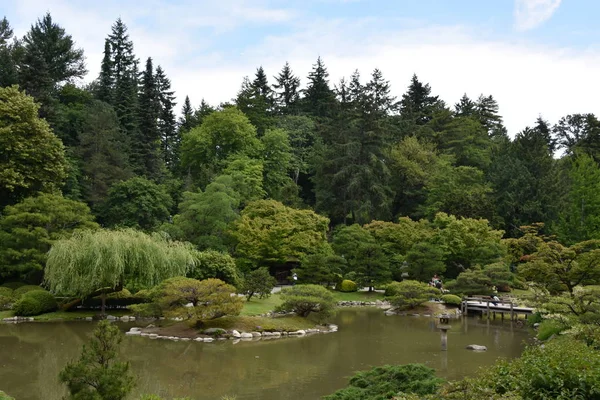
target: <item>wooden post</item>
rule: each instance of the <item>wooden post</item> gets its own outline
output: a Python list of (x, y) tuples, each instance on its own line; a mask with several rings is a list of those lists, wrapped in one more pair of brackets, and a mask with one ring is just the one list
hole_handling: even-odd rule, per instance
[(487, 318), (489, 321), (490, 317), (490, 302), (488, 299), (486, 303), (487, 307)]
[(447, 351), (447, 329), (441, 329), (441, 350), (443, 351)]

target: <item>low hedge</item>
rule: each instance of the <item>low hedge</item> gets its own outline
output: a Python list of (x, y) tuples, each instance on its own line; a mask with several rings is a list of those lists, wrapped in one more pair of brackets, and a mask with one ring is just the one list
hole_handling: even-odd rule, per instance
[(14, 299), (17, 300), (21, 298), (24, 294), (33, 291), (45, 290), (39, 286), (35, 285), (24, 285), (14, 290), (13, 295)]
[(336, 287), (336, 291), (337, 290), (341, 292), (354, 292), (358, 291), (358, 286), (355, 282), (346, 279), (346, 280), (341, 281)]
[(462, 299), (458, 296), (451, 294), (446, 294), (441, 296), (441, 298), (442, 302), (448, 305), (452, 305), (457, 306), (461, 305)]
[(27, 292), (21, 296), (22, 297), (13, 304), (13, 313), (18, 316), (34, 316), (53, 311), (57, 309), (57, 304), (56, 300), (52, 294), (45, 290), (41, 289), (33, 291)]

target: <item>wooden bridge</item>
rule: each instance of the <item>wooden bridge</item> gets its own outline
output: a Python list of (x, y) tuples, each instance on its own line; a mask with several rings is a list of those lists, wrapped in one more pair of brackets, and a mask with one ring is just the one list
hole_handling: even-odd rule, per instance
[(502, 298), (498, 301), (490, 298), (478, 297), (465, 297), (461, 304), (461, 310), (464, 316), (471, 312), (478, 312), (482, 314), (480, 316), (487, 315), (488, 320), (491, 316), (495, 319), (498, 312), (503, 320), (506, 314), (510, 315), (511, 320), (518, 319), (518, 316), (522, 314), (527, 320), (527, 317), (535, 312), (535, 309), (527, 307), (521, 307), (515, 304), (511, 298)]

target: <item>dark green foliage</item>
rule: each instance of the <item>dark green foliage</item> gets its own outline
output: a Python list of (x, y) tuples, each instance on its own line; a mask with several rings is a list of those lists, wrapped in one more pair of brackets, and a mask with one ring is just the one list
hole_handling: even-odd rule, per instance
[(419, 81), (417, 75), (414, 74), (406, 94), (404, 94), (400, 102), (400, 111), (403, 119), (405, 119), (417, 125), (423, 125), (431, 120), (435, 111), (444, 106), (442, 101), (436, 96), (432, 96), (430, 86)]
[(202, 280), (210, 278), (215, 278), (237, 287), (242, 283), (242, 276), (235, 263), (235, 260), (228, 254), (213, 250), (207, 250), (205, 251), (195, 253), (195, 263), (188, 272), (187, 276), (195, 279)]
[(287, 61), (279, 74), (275, 79), (277, 83), (273, 84), (275, 91), (274, 96), (278, 114), (297, 114), (299, 110), (298, 104), (300, 98), (299, 94), (300, 78), (293, 75), (291, 68)]
[(337, 286), (336, 284), (336, 290), (337, 290), (341, 292), (354, 292), (358, 291), (358, 286), (355, 282), (346, 279), (341, 281)]
[(459, 274), (455, 281), (448, 281), (444, 287), (454, 293), (460, 293), (466, 295), (487, 295), (491, 294), (492, 288), (492, 282), (489, 276), (487, 276), (482, 270), (468, 270)]
[(450, 294), (446, 294), (441, 296), (441, 299), (444, 304), (456, 306), (460, 306), (462, 301), (460, 297), (455, 295)]
[(377, 367), (367, 371), (358, 372), (350, 379), (349, 386), (323, 398), (327, 400), (382, 400), (396, 398), (402, 398), (401, 394), (416, 394), (421, 396), (436, 393), (443, 380), (436, 377), (433, 369), (421, 364), (407, 364), (398, 366), (388, 365)]
[(50, 13), (46, 13), (42, 18), (37, 21), (23, 39), (23, 55), (19, 65), (19, 83), (22, 89), (42, 103), (40, 115), (45, 117), (52, 113), (51, 106), (53, 94), (60, 84), (83, 77), (86, 72), (84, 60), (83, 50), (75, 48), (75, 43), (71, 36), (66, 34), (64, 29), (53, 21)]
[(335, 95), (329, 85), (328, 77), (329, 75), (325, 66), (320, 56), (308, 76), (308, 81), (302, 101), (304, 111), (313, 116), (319, 118), (331, 116), (332, 110), (336, 103)]
[(136, 228), (149, 231), (156, 228), (169, 219), (172, 200), (164, 188), (142, 177), (135, 177), (112, 186), (109, 191), (102, 215), (102, 219), (105, 225), (113, 227), (115, 226)]
[(84, 346), (79, 360), (68, 364), (61, 372), (59, 376), (61, 381), (66, 385), (70, 394), (69, 399), (76, 400), (124, 400), (134, 387), (134, 379), (129, 370), (129, 363), (118, 361), (118, 349), (123, 337), (118, 327), (107, 321), (101, 321), (95, 330), (93, 337), (88, 344)]
[(446, 271), (445, 259), (446, 253), (443, 247), (436, 244), (424, 241), (413, 245), (406, 255), (406, 260), (407, 266), (406, 271), (411, 279), (422, 281), (428, 281), (433, 275), (438, 274), (442, 275)]
[(331, 253), (326, 253), (323, 252), (319, 253), (307, 255), (301, 259), (300, 266), (294, 269), (297, 274), (299, 281), (303, 283), (321, 284), (327, 287), (331, 287), (332, 285), (340, 280), (342, 276), (342, 272), (345, 268), (346, 262), (344, 258)]
[(21, 282), (11, 281), (13, 282), (7, 282), (3, 283), (0, 287), (5, 287), (10, 289), (15, 290), (21, 287), (26, 285), (25, 283)]
[(2, 310), (8, 308), (14, 301), (13, 294), (13, 290), (7, 287), (4, 287), (0, 286), (0, 310)]
[(270, 275), (268, 268), (262, 267), (249, 272), (245, 275), (242, 283), (239, 292), (245, 295), (248, 302), (255, 295), (262, 299), (263, 298), (267, 298), (271, 295), (271, 291), (278, 282)]
[(157, 125), (160, 137), (161, 147), (160, 151), (164, 164), (173, 172), (179, 164), (180, 158), (180, 152), (181, 136), (178, 130), (174, 112), (175, 102), (174, 91), (171, 90), (171, 83), (160, 65), (156, 68), (155, 81), (159, 108)]
[(154, 70), (151, 58), (147, 58), (145, 70), (141, 73), (139, 100), (139, 129), (136, 131), (137, 135), (131, 137), (132, 141), (131, 154), (131, 162), (135, 172), (139, 175), (143, 175), (155, 179), (158, 175), (161, 167), (160, 142), (160, 134), (157, 123), (160, 110), (160, 105), (158, 88), (155, 79)]
[(335, 311), (335, 301), (333, 296), (330, 291), (321, 286), (317, 285), (308, 284), (306, 285), (297, 285), (282, 291), (281, 295), (282, 303), (277, 310), (292, 311), (302, 317), (306, 317), (312, 313), (316, 314), (322, 319), (330, 317)]
[(38, 290), (29, 291), (21, 296), (21, 298), (14, 303), (12, 309), (15, 315), (20, 316), (34, 316), (53, 311), (57, 309), (57, 303), (53, 295), (46, 291), (38, 287)]
[(369, 287), (371, 292), (373, 287), (389, 282), (392, 276), (388, 258), (386, 257), (382, 247), (367, 230), (356, 224), (346, 227), (342, 227), (334, 236), (332, 245), (337, 255), (343, 257), (347, 262), (347, 270), (355, 273), (357, 283), (362, 287)]
[(406, 280), (401, 282), (391, 284), (386, 288), (386, 292), (391, 294), (390, 302), (396, 309), (405, 310), (414, 308), (426, 302), (440, 294), (439, 290), (424, 283), (410, 280)]
[(5, 207), (3, 216), (0, 220), (0, 264), (3, 266), (0, 275), (5, 277), (28, 278), (35, 282), (40, 282), (48, 252), (52, 244), (64, 235), (68, 235), (78, 229), (93, 229), (98, 227), (88, 207), (83, 203), (66, 199), (58, 195), (40, 194), (39, 196), (27, 198), (14, 206)]

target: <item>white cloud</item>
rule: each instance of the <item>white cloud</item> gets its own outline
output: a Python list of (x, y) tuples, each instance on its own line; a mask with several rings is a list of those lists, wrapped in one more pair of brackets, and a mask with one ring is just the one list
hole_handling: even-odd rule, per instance
[(561, 0), (515, 0), (515, 7), (514, 12), (516, 30), (524, 31), (532, 29), (547, 21), (554, 13), (561, 4)]
[[(365, 80), (374, 68), (380, 68), (391, 83), (393, 94), (400, 98), (414, 72), (422, 80), (431, 84), (433, 91), (451, 106), (465, 93), (474, 98), (481, 94), (491, 94), (498, 100), (505, 123), (511, 135), (532, 124), (540, 114), (552, 123), (568, 113), (593, 112), (600, 114), (596, 93), (600, 92), (600, 81), (596, 79), (600, 64), (600, 54), (597, 50), (584, 51), (550, 47), (532, 43), (500, 41), (461, 26), (425, 26), (401, 19), (391, 24), (375, 19), (317, 19), (300, 18), (294, 11), (268, 7), (267, 1), (224, 0), (229, 7), (207, 8), (204, 13), (198, 12), (199, 7), (170, 6), (159, 0), (150, 0), (139, 10), (133, 6), (120, 8), (116, 1), (96, 9), (85, 9), (65, 0), (20, 0), (20, 19), (27, 21), (18, 33), (22, 34), (39, 15), (31, 10), (50, 10), (55, 17), (85, 50), (91, 79), (98, 75), (104, 40), (114, 19), (120, 15), (128, 24), (138, 57), (142, 60), (151, 55), (157, 64), (161, 64), (172, 81), (180, 107), (187, 94), (196, 106), (203, 97), (212, 104), (231, 100), (239, 89), (243, 76), (253, 74), (259, 65), (263, 65), (270, 77), (277, 74), (287, 60), (304, 84), (309, 70), (320, 54), (329, 70), (332, 84), (357, 69), (361, 71)], [(244, 35), (251, 25), (268, 23), (273, 25), (286, 18), (287, 33), (271, 34), (249, 41)], [(235, 44), (243, 54), (232, 54), (227, 45), (218, 46), (221, 31), (235, 28), (241, 42)], [(242, 12), (249, 7), (255, 10), (276, 10), (257, 21), (251, 17), (252, 12)], [(211, 25), (212, 34), (199, 34), (198, 26)], [(145, 18), (152, 18), (150, 25)]]

